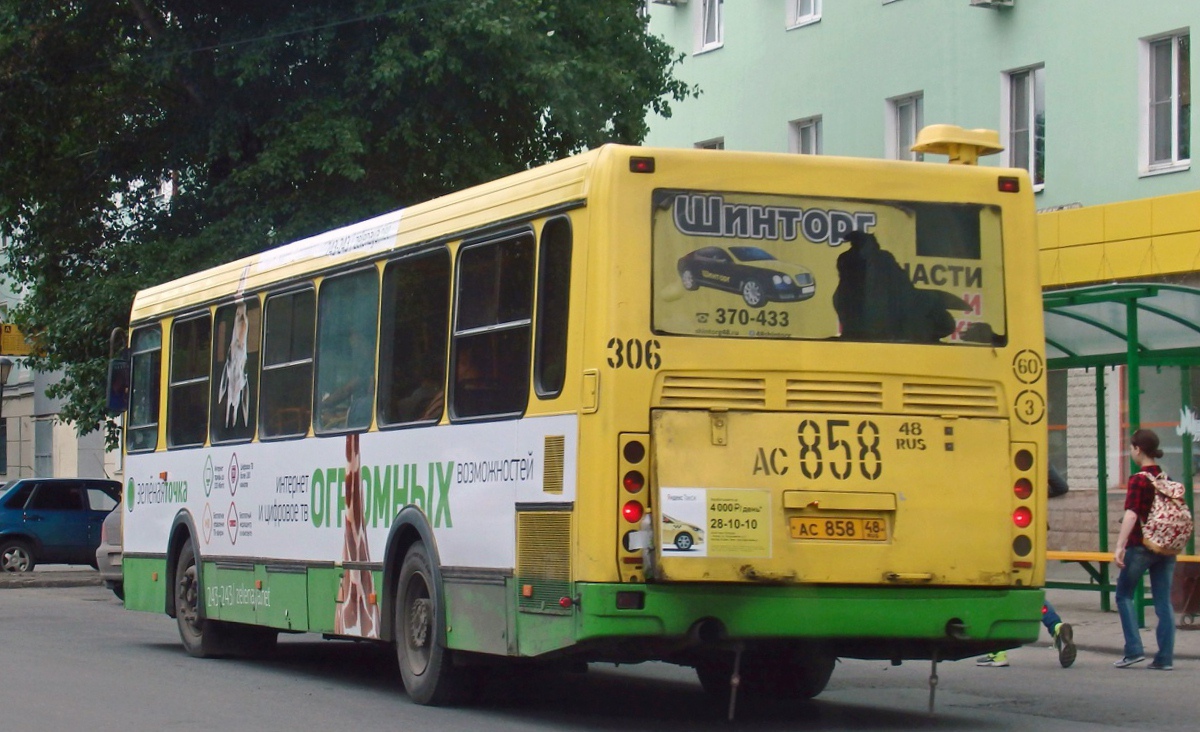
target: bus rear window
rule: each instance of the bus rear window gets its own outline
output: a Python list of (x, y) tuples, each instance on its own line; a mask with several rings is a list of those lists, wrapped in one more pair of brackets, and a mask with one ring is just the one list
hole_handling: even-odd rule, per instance
[(1005, 341), (1004, 292), (1000, 210), (982, 204), (859, 200), (709, 192), (660, 190), (655, 193), (653, 232), (654, 272), (654, 328), (659, 333), (745, 338), (837, 339), (858, 341), (998, 345)]

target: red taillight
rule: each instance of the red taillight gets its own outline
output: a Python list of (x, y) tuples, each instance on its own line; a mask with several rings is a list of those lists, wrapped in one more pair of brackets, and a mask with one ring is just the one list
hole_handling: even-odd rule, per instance
[(626, 491), (633, 493), (639, 492), (644, 486), (644, 476), (638, 471), (634, 470), (626, 473), (623, 479), (623, 485)]
[(1017, 497), (1022, 500), (1027, 499), (1032, 495), (1033, 489), (1031, 481), (1025, 478), (1019, 478), (1014, 485), (1014, 492)]
[(1014, 177), (998, 177), (998, 191), (1003, 192), (1015, 193), (1020, 191), (1019, 179)]
[(1013, 513), (1013, 523), (1019, 528), (1026, 528), (1031, 525), (1033, 516), (1032, 511), (1028, 508), (1023, 506), (1017, 508)]
[(625, 520), (630, 523), (638, 523), (642, 518), (644, 511), (642, 504), (634, 499), (625, 503), (622, 508), (622, 514)]

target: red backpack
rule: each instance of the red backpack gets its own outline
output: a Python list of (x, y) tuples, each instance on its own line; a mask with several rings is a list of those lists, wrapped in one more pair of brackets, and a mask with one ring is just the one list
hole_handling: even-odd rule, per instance
[(1142, 526), (1142, 533), (1145, 546), (1155, 553), (1166, 555), (1176, 555), (1184, 549), (1194, 530), (1193, 517), (1184, 500), (1185, 489), (1183, 485), (1171, 479), (1163, 472), (1156, 476), (1142, 470), (1142, 472), (1154, 486), (1155, 493), (1151, 508)]

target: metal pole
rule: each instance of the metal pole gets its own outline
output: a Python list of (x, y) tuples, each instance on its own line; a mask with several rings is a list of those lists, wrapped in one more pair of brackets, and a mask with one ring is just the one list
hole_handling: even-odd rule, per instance
[[(1097, 439), (1098, 480), (1099, 551), (1108, 552), (1108, 488), (1106, 430), (1106, 407), (1104, 366), (1096, 366), (1096, 399)], [(1108, 563), (1100, 563), (1101, 597), (1101, 611), (1110, 611), (1110, 594), (1107, 588), (1110, 580)]]

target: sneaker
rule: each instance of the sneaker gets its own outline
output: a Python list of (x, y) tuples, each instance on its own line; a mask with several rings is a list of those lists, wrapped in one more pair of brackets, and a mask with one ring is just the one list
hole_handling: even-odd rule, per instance
[(984, 667), (1008, 667), (1009, 665), (1006, 652), (1001, 652), (989, 654), (977, 660), (977, 666)]
[(1055, 629), (1055, 646), (1058, 652), (1060, 664), (1063, 668), (1070, 667), (1075, 661), (1077, 654), (1077, 650), (1073, 640), (1073, 630), (1071, 625), (1067, 623), (1059, 623)]
[(1157, 670), (1169, 671), (1173, 670), (1173, 666), (1170, 664), (1161, 664), (1156, 661), (1150, 663), (1147, 667), (1148, 669)]
[(1145, 660), (1144, 655), (1139, 655), (1137, 656), (1127, 656), (1113, 663), (1113, 666), (1117, 668), (1127, 668), (1132, 666)]

